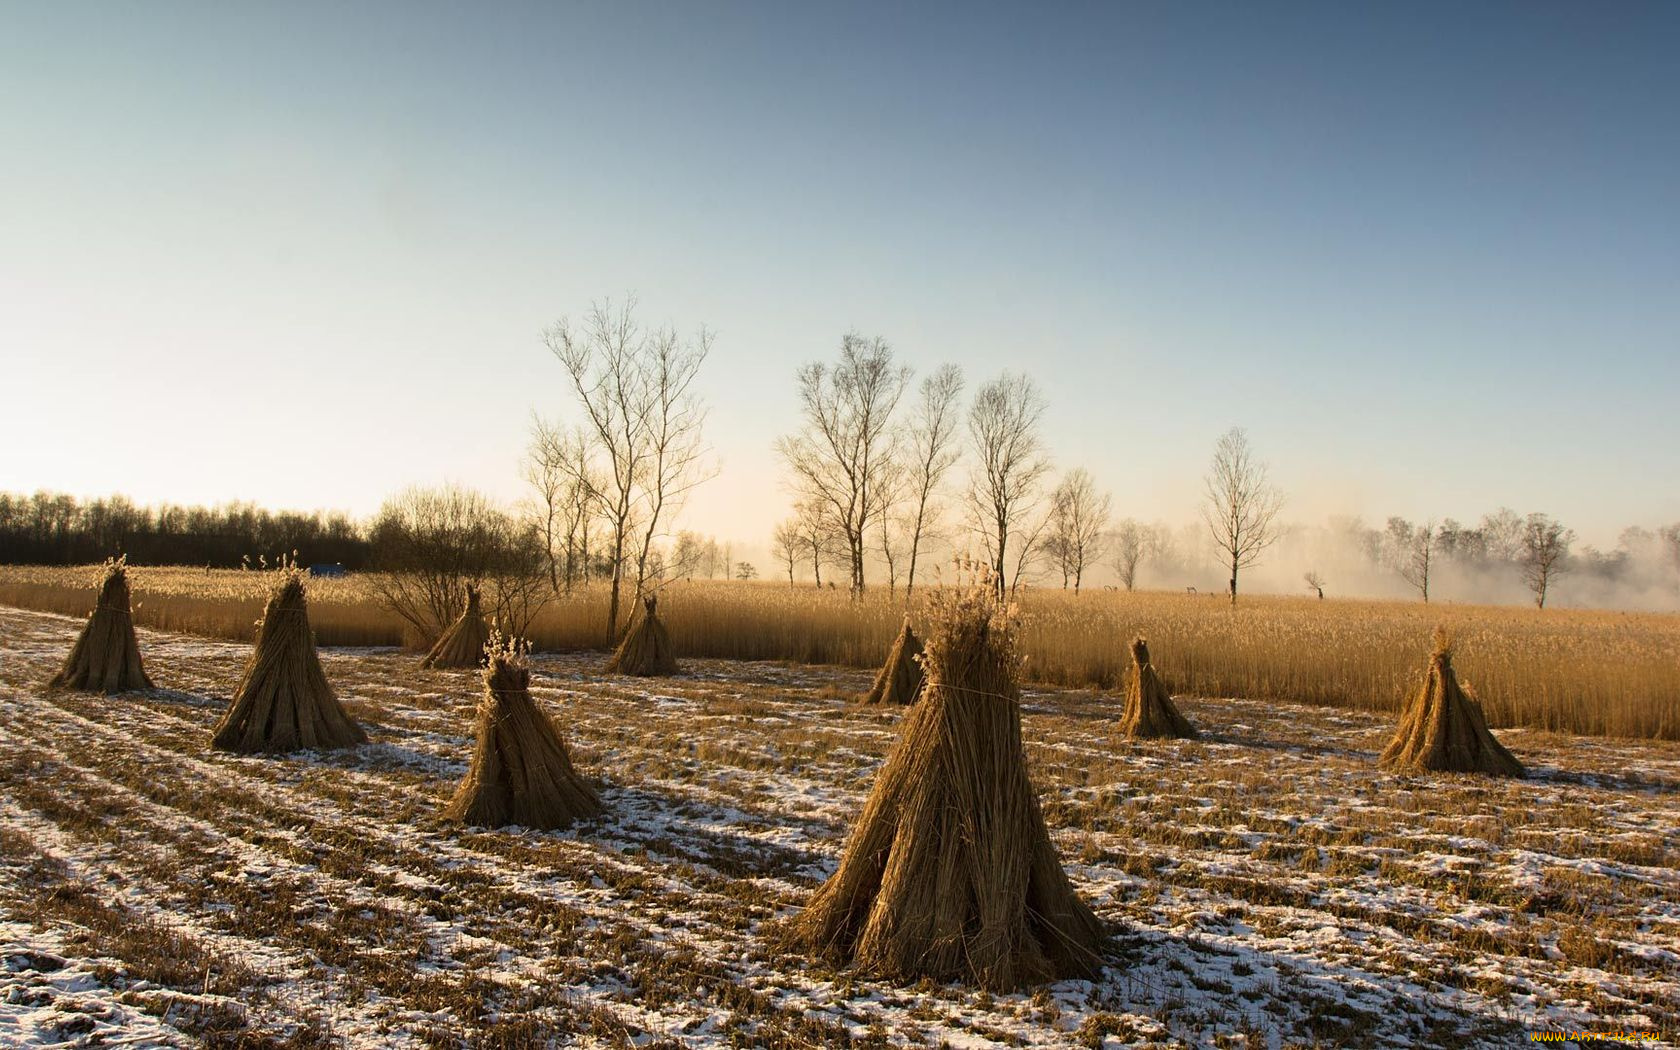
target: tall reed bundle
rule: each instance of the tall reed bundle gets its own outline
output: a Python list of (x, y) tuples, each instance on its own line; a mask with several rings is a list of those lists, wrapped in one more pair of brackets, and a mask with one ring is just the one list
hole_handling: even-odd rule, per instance
[(852, 831), (838, 869), (780, 934), (786, 946), (892, 980), (962, 980), (996, 992), (1054, 979), (1095, 975), (1108, 940), (1098, 918), (1076, 894), (1062, 868), (1029, 781), (1023, 744), (1012, 624), (991, 589), (983, 584), (934, 599), (923, 665), (926, 675), (921, 699), (905, 715), (901, 735)]
[(1120, 725), (1121, 734), (1130, 738), (1175, 738), (1196, 739), (1199, 735), (1194, 726), (1178, 711), (1166, 687), (1152, 666), (1146, 640), (1138, 636), (1131, 642), (1133, 665), (1125, 689), (1125, 704)]
[(211, 747), (242, 753), (278, 753), (304, 749), (342, 748), (367, 742), (365, 733), (344, 711), (323, 672), (309, 624), (303, 571), (288, 565), (280, 571), (260, 621), (252, 654), (229, 708), (214, 730)]
[(481, 613), (479, 587), (468, 584), (466, 603), (462, 613), (438, 639), (427, 653), (421, 664), (422, 668), (462, 668), (480, 666), (486, 663), (485, 647), (490, 639), (490, 630)]
[(110, 694), (133, 690), (152, 689), (153, 685), (144, 669), (131, 616), (129, 585), (126, 576), (126, 558), (106, 560), (96, 607), (75, 642), (62, 668), (48, 683), (49, 687)]
[(923, 684), (924, 676), (918, 659), (923, 651), (923, 646), (912, 630), (907, 618), (870, 690), (863, 700), (867, 704), (887, 704), (908, 705), (914, 702)]
[(1524, 766), (1490, 733), (1481, 705), (1467, 685), (1460, 685), (1451, 663), (1451, 648), (1448, 639), (1438, 631), (1423, 684), (1404, 709), (1396, 733), (1378, 760), (1383, 767), (1397, 771), (1475, 772), (1516, 777), (1525, 776)]
[(504, 644), (492, 643), (485, 675), (485, 693), (478, 706), (477, 741), (469, 769), (444, 813), (445, 817), (468, 825), (490, 827), (514, 825), (543, 830), (559, 828), (603, 812), (598, 795), (575, 771), (561, 735), (551, 718), (540, 709), (529, 694), (530, 672), (525, 658), (514, 643)]
[(669, 632), (657, 614), (657, 595), (644, 595), (644, 613), (629, 629), (604, 669), (608, 672), (639, 676), (665, 676), (678, 674), (680, 669), (675, 657)]

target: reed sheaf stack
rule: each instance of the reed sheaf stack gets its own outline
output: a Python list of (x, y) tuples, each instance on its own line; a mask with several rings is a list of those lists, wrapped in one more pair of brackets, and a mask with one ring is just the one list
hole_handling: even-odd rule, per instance
[(1517, 777), (1525, 775), (1523, 764), (1495, 738), (1488, 728), (1482, 708), (1467, 683), (1460, 684), (1451, 663), (1451, 644), (1445, 634), (1437, 631), (1422, 685), (1402, 712), (1397, 731), (1379, 758), (1381, 766), (1399, 772), (1471, 772)]
[(488, 652), (484, 694), (478, 706), (476, 744), (468, 771), (444, 813), (445, 818), (476, 827), (520, 826), (544, 830), (560, 828), (603, 811), (595, 790), (577, 774), (559, 729), (529, 694), (529, 664), (518, 643), (493, 637)]
[(440, 636), (422, 660), (421, 668), (466, 668), (484, 665), (486, 661), (485, 648), (490, 639), (490, 630), (481, 612), (479, 586), (467, 584), (464, 611)]
[(1100, 968), (1107, 940), (1102, 925), (1068, 880), (1051, 841), (1028, 775), (1022, 737), (1013, 624), (990, 587), (982, 584), (941, 595), (930, 603), (922, 698), (907, 710), (898, 741), (851, 832), (838, 869), (780, 934), (785, 948), (891, 980), (963, 981), (998, 992), (1056, 979), (1093, 976)]
[(923, 671), (918, 661), (923, 651), (923, 646), (906, 619), (890, 650), (886, 661), (877, 675), (870, 690), (863, 699), (866, 704), (909, 705), (915, 701), (924, 681)]
[(669, 631), (657, 614), (658, 599), (656, 595), (647, 595), (643, 597), (644, 612), (630, 628), (606, 665), (606, 672), (646, 677), (676, 675), (680, 669), (675, 656)]
[(324, 674), (309, 624), (304, 571), (289, 565), (279, 570), (257, 631), (251, 657), (229, 708), (213, 732), (212, 747), (240, 753), (280, 753), (305, 749), (334, 749), (366, 743), (366, 734), (345, 712)]
[(1130, 670), (1125, 691), (1125, 702), (1119, 730), (1123, 736), (1136, 739), (1165, 738), (1196, 739), (1199, 734), (1193, 725), (1179, 712), (1163, 682), (1152, 666), (1146, 640), (1140, 637), (1133, 640), (1130, 646), (1133, 666)]
[(132, 620), (125, 557), (104, 562), (96, 606), (76, 640), (62, 668), (49, 682), (49, 687), (110, 694), (134, 690), (152, 689), (153, 685), (144, 669)]

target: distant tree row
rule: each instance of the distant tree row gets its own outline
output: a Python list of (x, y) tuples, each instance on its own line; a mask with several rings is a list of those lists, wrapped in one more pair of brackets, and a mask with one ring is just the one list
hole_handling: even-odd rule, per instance
[[(1125, 586), (1133, 587), (1140, 563), (1161, 551), (1161, 538), (1131, 520), (1112, 526), (1112, 502), (1083, 467), (1073, 467), (1051, 485), (1052, 463), (1039, 429), (1046, 402), (1028, 375), (1007, 372), (979, 387), (963, 411), (963, 373), (947, 363), (928, 375), (906, 404), (913, 372), (897, 363), (886, 340), (848, 333), (842, 337), (837, 361), (807, 363), (794, 373), (802, 418), (799, 429), (776, 442), (796, 499), (794, 517), (776, 525), (771, 544), (791, 585), (800, 566), (809, 566), (814, 583), (821, 587), (823, 567), (839, 568), (854, 593), (863, 591), (872, 555), (885, 567), (890, 590), (903, 578), (907, 594), (913, 590), (920, 561), (932, 544), (960, 539), (983, 552), (1001, 595), (1046, 572), (1059, 576), (1063, 587), (1079, 590), (1087, 573), (1108, 555)], [(1220, 439), (1207, 482), (1208, 537), (1227, 555), (1233, 601), (1239, 573), (1277, 538), (1275, 518), (1282, 501), (1238, 429)], [(944, 514), (953, 499), (961, 510), (961, 525), (948, 523)]]
[(1432, 578), (1444, 565), (1486, 571), (1515, 570), (1541, 608), (1558, 576), (1568, 573), (1578, 573), (1612, 583), (1625, 583), (1637, 568), (1663, 559), (1680, 572), (1680, 522), (1654, 531), (1635, 526), (1622, 531), (1618, 550), (1607, 554), (1589, 546), (1574, 552), (1575, 533), (1548, 515), (1534, 512), (1523, 517), (1507, 507), (1483, 516), (1477, 526), (1465, 526), (1452, 519), (1415, 524), (1401, 517), (1389, 517), (1384, 530), (1356, 527), (1356, 532), (1371, 564), (1390, 567), (1428, 603)]
[(272, 511), (243, 502), (217, 506), (139, 505), (121, 496), (82, 501), (68, 495), (43, 491), (28, 495), (0, 493), (0, 563), (59, 565), (92, 563), (120, 553), (136, 564), (183, 564), (233, 568), (273, 561), (296, 550), (302, 563), (339, 563), (350, 569), (365, 568), (370, 558), (370, 540), (356, 522), (341, 513)]

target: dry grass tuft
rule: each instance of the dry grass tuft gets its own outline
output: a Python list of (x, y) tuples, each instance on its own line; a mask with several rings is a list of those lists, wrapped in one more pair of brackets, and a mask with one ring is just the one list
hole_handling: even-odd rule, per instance
[(1093, 976), (1108, 942), (1099, 919), (1072, 889), (1051, 841), (1028, 775), (1022, 741), (1013, 624), (985, 584), (940, 597), (932, 606), (924, 663), (927, 677), (921, 701), (907, 712), (899, 742), (888, 759), (852, 831), (838, 869), (784, 933), (788, 946), (892, 980), (961, 980), (995, 992), (1061, 978)]
[(468, 584), (466, 605), (460, 617), (441, 635), (422, 660), (421, 668), (463, 668), (485, 665), (486, 658), (485, 648), (490, 639), (490, 631), (481, 612), (479, 587)]
[(143, 667), (132, 620), (125, 558), (104, 562), (102, 581), (96, 607), (74, 644), (62, 668), (49, 682), (49, 687), (109, 694), (154, 688)]
[(345, 713), (323, 672), (309, 624), (303, 571), (289, 566), (280, 570), (258, 630), (252, 654), (229, 708), (214, 730), (211, 747), (242, 753), (280, 753), (306, 749), (327, 749), (347, 747), (367, 742), (365, 732)]
[(517, 644), (492, 637), (485, 677), (485, 692), (478, 708), (476, 745), (469, 770), (443, 814), (448, 819), (479, 827), (521, 826), (541, 830), (557, 829), (603, 812), (596, 791), (576, 773), (559, 730), (550, 717), (541, 710), (529, 694), (530, 670)]
[(1486, 724), (1481, 706), (1466, 685), (1461, 687), (1451, 665), (1451, 646), (1446, 636), (1438, 631), (1423, 685), (1403, 712), (1396, 734), (1380, 757), (1381, 766), (1398, 771), (1476, 772), (1517, 777), (1524, 776), (1524, 766), (1493, 737)]
[(916, 700), (924, 682), (924, 675), (919, 660), (923, 652), (922, 641), (916, 637), (907, 618), (870, 690), (862, 701), (867, 704), (909, 705)]
[(1172, 738), (1197, 739), (1199, 735), (1196, 729), (1176, 708), (1166, 687), (1152, 666), (1146, 640), (1140, 637), (1133, 640), (1130, 647), (1133, 661), (1125, 692), (1125, 705), (1120, 727), (1121, 734), (1129, 738)]
[(646, 677), (675, 675), (681, 671), (675, 656), (669, 631), (657, 615), (658, 596), (648, 595), (644, 597), (644, 613), (630, 628), (605, 667), (606, 672)]

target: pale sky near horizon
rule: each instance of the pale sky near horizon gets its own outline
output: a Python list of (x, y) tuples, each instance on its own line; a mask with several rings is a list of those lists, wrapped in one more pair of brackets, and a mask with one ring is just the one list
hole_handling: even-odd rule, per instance
[(0, 34), (0, 489), (371, 512), (399, 486), (453, 480), (513, 498), (530, 413), (566, 414), (562, 374), (540, 341), (543, 327), (604, 297), (638, 294), (644, 320), (717, 333), (703, 382), (720, 474), (694, 497), (683, 525), (758, 544), (789, 505), (772, 442), (795, 425), (792, 370), (832, 354), (846, 329), (885, 337), (918, 372), (955, 360), (974, 384), (1008, 368), (1029, 371), (1050, 400), (1045, 433), (1058, 467), (1087, 466), (1130, 517), (1191, 521), (1213, 441), (1241, 424), (1289, 496), (1287, 518), (1315, 523), (1332, 514), (1473, 520), (1496, 507), (1548, 511), (1607, 549), (1623, 526), (1680, 520), (1680, 469), (1680, 7), (1671, 4), (1131, 5), (289, 4), (7, 4)]

